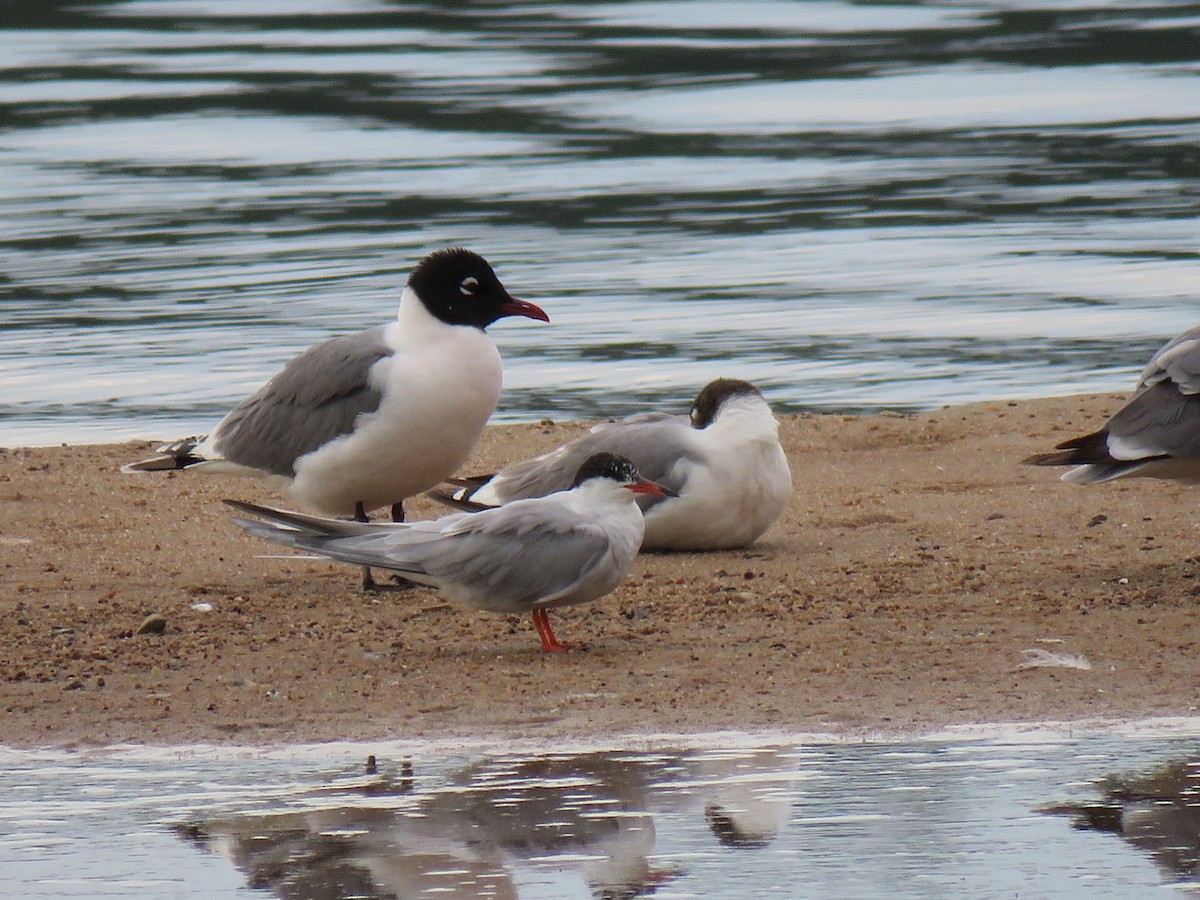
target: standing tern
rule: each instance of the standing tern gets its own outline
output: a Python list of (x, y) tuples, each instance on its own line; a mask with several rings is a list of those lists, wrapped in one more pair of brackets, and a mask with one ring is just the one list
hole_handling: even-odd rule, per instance
[[(485, 327), (505, 316), (522, 316), (548, 322), (548, 315), (536, 305), (511, 297), (483, 257), (462, 248), (439, 250), (425, 257), (411, 272), (394, 322), (325, 341), (301, 353), (263, 387), (227, 414), (208, 435), (160, 446), (157, 456), (125, 466), (124, 471), (154, 471), (184, 469), (259, 477), (307, 511), (366, 520), (369, 511), (390, 505), (393, 521), (403, 521), (403, 500), (437, 485), (464, 464), (499, 401), (502, 381), (501, 357)], [(364, 573), (364, 587), (374, 587), (369, 571)]]
[(1037, 454), (1022, 460), (1026, 464), (1044, 466), (1074, 466), (1061, 476), (1063, 480), (1078, 484), (1092, 484), (1129, 476), (1150, 477), (1192, 483), (1200, 482), (1200, 326), (1189, 330), (1167, 343), (1152, 356), (1142, 373), (1132, 398), (1112, 416), (1101, 430), (1057, 444), (1056, 452)]
[(544, 652), (560, 652), (568, 648), (556, 639), (547, 615), (550, 608), (593, 601), (613, 591), (629, 573), (642, 541), (645, 521), (636, 501), (637, 495), (670, 496), (673, 492), (640, 476), (631, 461), (605, 452), (591, 456), (579, 468), (570, 489), (476, 513), (455, 513), (439, 519), (406, 523), (364, 523), (310, 516), (229, 500), (229, 505), (267, 520), (233, 519), (244, 530), (275, 543), (350, 563), (396, 571), (411, 581), (435, 586), (454, 601), (469, 607), (503, 613), (530, 612)]
[(568, 487), (581, 462), (593, 453), (608, 452), (628, 457), (644, 476), (673, 490), (678, 497), (644, 497), (639, 500), (646, 518), (644, 549), (673, 550), (715, 550), (748, 547), (770, 527), (787, 506), (792, 488), (789, 466), (778, 436), (778, 423), (761, 393), (746, 381), (722, 378), (710, 382), (696, 397), (689, 416), (653, 412), (634, 415), (615, 422), (597, 425), (588, 433), (542, 456), (508, 466), (495, 474), (451, 481), (463, 490), (432, 494), (435, 498), (464, 509), (479, 509), (543, 495)]

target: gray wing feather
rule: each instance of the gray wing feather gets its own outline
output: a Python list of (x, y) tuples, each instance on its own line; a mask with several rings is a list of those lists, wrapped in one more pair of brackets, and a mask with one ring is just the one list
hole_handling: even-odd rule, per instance
[(1187, 331), (1167, 343), (1153, 355), (1143, 371), (1139, 381), (1138, 390), (1167, 381), (1177, 385), (1180, 392), (1187, 395), (1200, 394), (1200, 326)]
[(550, 509), (538, 502), (535, 514), (530, 514), (530, 504), (519, 503), (476, 514), (464, 514), (448, 532), (443, 542), (423, 553), (422, 566), (449, 590), (457, 588), (503, 607), (526, 607), (532, 603), (548, 601), (570, 592), (609, 552), (610, 542), (603, 529), (568, 511)]
[(570, 591), (607, 554), (610, 542), (602, 529), (568, 513), (555, 514), (540, 503), (536, 515), (530, 515), (522, 503), (474, 514), (463, 514), (437, 521), (447, 524), (437, 532), (398, 527), (386, 534), (328, 540), (309, 548), (341, 560), (407, 572), (418, 572), (426, 574), (449, 594), (471, 605), (500, 609), (525, 609), (536, 602), (550, 600)]
[(642, 476), (678, 492), (683, 490), (687, 467), (680, 462), (699, 460), (699, 455), (687, 439), (693, 430), (687, 417), (649, 414), (599, 426), (592, 431), (543, 456), (511, 465), (500, 471), (493, 480), (493, 487), (503, 502), (539, 496), (570, 488), (580, 466), (594, 453), (607, 452), (626, 457), (634, 463)]
[(276, 474), (292, 476), (296, 459), (353, 430), (360, 415), (376, 412), (382, 399), (381, 392), (369, 384), (368, 373), (374, 364), (393, 353), (384, 340), (384, 325), (369, 330), (328, 340), (301, 353), (261, 389), (229, 413), (216, 429), (215, 447), (227, 460)]
[(1200, 395), (1181, 392), (1173, 381), (1160, 381), (1141, 391), (1109, 420), (1107, 443), (1111, 454), (1117, 459), (1125, 460), (1164, 455), (1179, 459), (1200, 458)]

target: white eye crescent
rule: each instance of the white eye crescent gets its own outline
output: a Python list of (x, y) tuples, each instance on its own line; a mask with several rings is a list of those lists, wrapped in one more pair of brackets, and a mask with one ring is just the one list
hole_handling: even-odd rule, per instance
[(478, 279), (473, 276), (467, 276), (460, 284), (459, 289), (462, 294), (469, 296), (474, 294), (479, 285)]

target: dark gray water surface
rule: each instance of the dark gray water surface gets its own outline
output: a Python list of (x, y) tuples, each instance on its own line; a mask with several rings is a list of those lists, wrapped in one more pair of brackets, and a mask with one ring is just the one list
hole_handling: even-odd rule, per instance
[[(71, 753), (0, 751), (0, 860), (5, 896), (28, 898), (116, 897), (453, 898), (801, 898), (1139, 898), (1200, 893), (1200, 806), (1196, 806), (1200, 750), (1195, 722), (1165, 729), (1148, 725), (1078, 734), (1047, 728), (862, 743), (790, 739), (760, 745), (748, 736), (644, 740), (598, 749), (549, 749), (426, 744), (322, 745), (271, 750), (123, 749)], [(363, 770), (368, 751), (378, 756), (375, 773)]]
[(1106, 2), (473, 4), (246, 0), (47, 2), (0, 5), (0, 444), (168, 436), (203, 430), (304, 345), (391, 318), (408, 268), (431, 248), (462, 243), (486, 254), (510, 288), (549, 310), (553, 326), (507, 320), (493, 329), (508, 363), (500, 419), (575, 418), (625, 413), (654, 401), (685, 407), (700, 385), (722, 373), (756, 381), (780, 411), (918, 409), (957, 401), (1124, 388), (1157, 344), (1196, 322), (1200, 172), (1200, 3)]

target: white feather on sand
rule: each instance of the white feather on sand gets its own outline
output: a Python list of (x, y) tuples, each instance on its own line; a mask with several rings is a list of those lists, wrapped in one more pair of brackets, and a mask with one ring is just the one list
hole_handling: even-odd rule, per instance
[(1057, 667), (1084, 670), (1091, 670), (1091, 663), (1084, 656), (1052, 652), (1041, 647), (1021, 650), (1025, 660), (1016, 667), (1020, 669), (1047, 667)]

